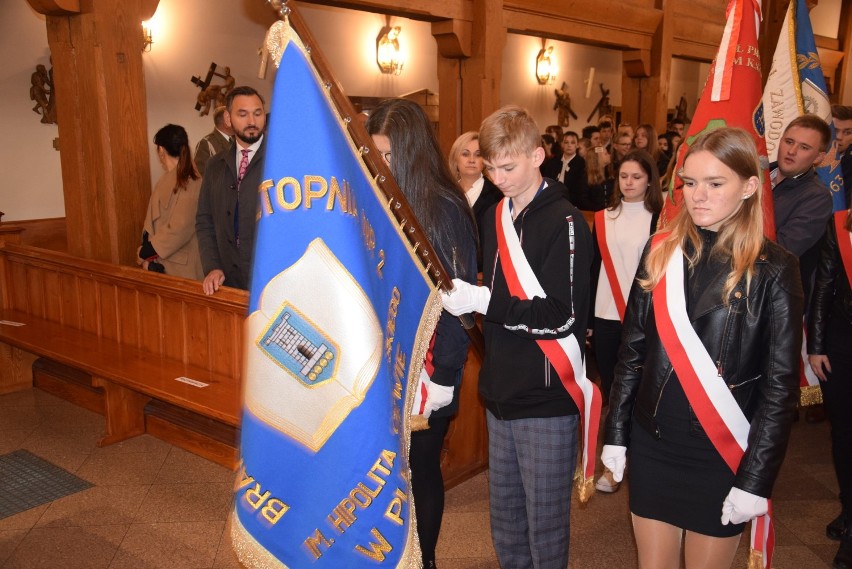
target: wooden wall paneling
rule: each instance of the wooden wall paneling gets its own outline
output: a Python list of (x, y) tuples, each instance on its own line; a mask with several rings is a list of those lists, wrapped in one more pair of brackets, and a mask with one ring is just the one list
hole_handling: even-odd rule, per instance
[(27, 296), (27, 304), (31, 313), (41, 318), (46, 318), (45, 309), (44, 286), (44, 278), (46, 271), (38, 266), (26, 266)]
[[(81, 189), (93, 187), (90, 183), (90, 174), (87, 170), (83, 156), (81, 122), (82, 118), (76, 110), (81, 103), (70, 96), (57, 98), (56, 102), (62, 178), (67, 228), (75, 235), (82, 235), (87, 226), (85, 219), (87, 211), (87, 193)], [(67, 93), (80, 93), (80, 81), (75, 67), (76, 55), (74, 43), (71, 37), (71, 22), (69, 18), (48, 16), (46, 20), (48, 40), (54, 72), (54, 84), (57, 91)], [(68, 244), (68, 251), (76, 255), (86, 257), (90, 241), (90, 237), (73, 239)]]
[(481, 358), (472, 347), (468, 352), (467, 361), (465, 366), (459, 399), (459, 413), (450, 423), (442, 454), (442, 470), (444, 474), (445, 487), (451, 487), (487, 468), (487, 430), (485, 422), (485, 410), (478, 393), (478, 377), (482, 362)]
[(714, 58), (720, 43), (725, 24), (725, 13), (727, 2), (701, 2), (693, 0), (674, 0), (672, 23), (673, 27), (672, 36), (672, 56), (705, 61), (710, 61)]
[(27, 266), (21, 263), (13, 260), (8, 263), (10, 278), (11, 309), (26, 311), (28, 306), (27, 279)]
[(101, 336), (102, 334), (101, 326), (99, 294), (97, 282), (93, 279), (79, 276), (77, 281), (78, 287), (78, 296), (80, 304), (80, 329)]
[(87, 2), (85, 11), (80, 14), (47, 16), (48, 41), (53, 58), (55, 89), (70, 96), (59, 98), (57, 108), (68, 233), (77, 236), (69, 245), (70, 252), (80, 256), (118, 263), (130, 263), (136, 246), (146, 203), (151, 188), (148, 155), (146, 102), (141, 54), (142, 41), (140, 24), (156, 1), (146, 0), (142, 2)]
[[(421, 20), (459, 19), (472, 20), (471, 0), (305, 0), (304, 3), (324, 5), (393, 15)], [(301, 2), (292, 2), (298, 7)]]
[(63, 293), (61, 296), (60, 319), (60, 323), (71, 328), (77, 329), (81, 329), (81, 318), (80, 297), (78, 287), (78, 277), (65, 273), (59, 273), (59, 285), (60, 289)]
[(544, 36), (559, 40), (615, 48), (638, 49), (650, 49), (653, 34), (657, 27), (662, 14), (654, 7), (653, 1), (598, 0), (594, 2), (581, 2), (577, 0), (551, 0), (545, 3), (538, 0), (506, 0), (504, 7), (504, 26), (513, 32)]
[[(119, 309), (116, 294), (116, 288), (114, 284), (97, 280), (96, 285), (98, 304), (99, 330), (99, 335), (104, 338), (112, 340), (118, 340), (121, 336), (121, 327), (124, 323), (119, 321), (118, 315)], [(136, 315), (130, 315), (131, 319)]]
[(194, 303), (187, 302), (184, 308), (184, 327), (183, 331), (187, 361), (191, 364), (206, 369), (212, 367), (212, 342), (209, 332), (209, 321), (210, 315), (207, 307)]
[(438, 46), (437, 65), (439, 89), (439, 129), (438, 133), (439, 143), (444, 155), (448, 155), (455, 139), (461, 134), (462, 110), (462, 92), (461, 69), (462, 61), (471, 56), (471, 33), (472, 23), (455, 20), (433, 22), (431, 32)]
[[(116, 320), (118, 327), (118, 334), (117, 339), (122, 343), (138, 346), (141, 346), (141, 321), (143, 316), (136, 291), (128, 288), (117, 286), (113, 286), (115, 302), (115, 315), (111, 317)], [(105, 317), (107, 316), (105, 307), (102, 308)]]
[(52, 15), (63, 15), (79, 13), (80, 9), (80, 0), (28, 0), (31, 7), (41, 14)]
[(502, 0), (473, 0), (473, 20), (478, 24), (471, 29), (471, 56), (461, 64), (462, 102), (461, 132), (480, 129), (481, 121), (501, 106), (500, 89), (502, 74), (502, 62), (507, 33), (504, 21)]
[(20, 239), (21, 244), (61, 251), (67, 251), (67, 242), (66, 219), (63, 217), (59, 218), (39, 219), (16, 221), (15, 224), (23, 228)]
[[(182, 301), (160, 296), (161, 344), (162, 353), (165, 357), (191, 363), (186, 347), (187, 343), (187, 337), (191, 332), (186, 325), (185, 310), (187, 303)], [(196, 361), (195, 365), (199, 365)]]
[(61, 293), (60, 289), (61, 285), (60, 274), (53, 271), (45, 271), (43, 275), (44, 302), (45, 318), (50, 321), (62, 323), (62, 306)]
[(644, 81), (637, 124), (651, 123), (660, 133), (667, 123), (667, 116), (672, 59), (675, 0), (658, 0), (657, 7), (661, 9), (662, 15), (659, 25), (654, 35), (650, 57), (650, 77)]
[(135, 293), (138, 308), (139, 322), (139, 347), (155, 354), (164, 354), (163, 335), (163, 316), (161, 298), (158, 294), (147, 290), (140, 290)]
[(234, 371), (234, 337), (236, 332), (234, 319), (226, 315), (211, 310), (209, 319), (210, 327), (210, 367), (214, 372), (237, 377)]
[(11, 308), (11, 292), (6, 284), (6, 283), (10, 282), (9, 276), (9, 262), (5, 254), (4, 245), (3, 241), (0, 239), (0, 310), (7, 310)]

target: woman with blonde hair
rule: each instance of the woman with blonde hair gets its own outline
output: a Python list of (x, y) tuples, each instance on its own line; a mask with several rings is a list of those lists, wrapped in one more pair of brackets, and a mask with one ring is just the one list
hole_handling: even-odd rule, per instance
[(680, 568), (682, 542), (686, 569), (730, 567), (745, 523), (768, 512), (768, 501), (784, 457), (798, 397), (803, 293), (795, 256), (763, 237), (760, 170), (756, 147), (748, 132), (724, 127), (707, 133), (691, 145), (679, 175), (683, 182), (683, 205), (665, 231), (655, 235), (645, 249), (627, 306), (622, 339), (610, 399), (602, 461), (617, 482), (622, 479), (626, 463), (630, 462), (630, 507), (641, 568)]
[[(474, 216), (478, 229), (482, 225), (481, 221), (486, 210), (502, 198), (502, 194), (490, 180), (483, 176), (483, 161), (479, 147), (479, 133), (475, 131), (468, 131), (459, 136), (451, 147), (448, 162), (450, 171), (463, 191)], [(481, 258), (478, 262), (478, 270), (482, 271)]]

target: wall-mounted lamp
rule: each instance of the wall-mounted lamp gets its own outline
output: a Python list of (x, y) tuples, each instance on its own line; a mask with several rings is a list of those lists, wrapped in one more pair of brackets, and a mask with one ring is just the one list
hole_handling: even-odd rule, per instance
[(150, 20), (142, 22), (142, 31), (143, 43), (142, 52), (150, 52), (153, 43), (152, 32), (152, 26)]
[(536, 59), (535, 75), (537, 80), (540, 85), (549, 85), (554, 83), (558, 70), (553, 52), (553, 46), (541, 49)]
[(400, 75), (404, 64), (400, 51), (398, 37), (401, 31), (399, 26), (391, 27), (387, 25), (382, 28), (377, 38), (376, 57), (377, 63), (382, 73), (389, 74)]

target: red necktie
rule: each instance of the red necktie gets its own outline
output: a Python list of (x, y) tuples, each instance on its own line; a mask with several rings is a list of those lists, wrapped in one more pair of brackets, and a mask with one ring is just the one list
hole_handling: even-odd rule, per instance
[(238, 187), (245, 175), (248, 166), (249, 160), (249, 149), (241, 149), (242, 155), (241, 160), (239, 165), (238, 176)]
[(236, 246), (240, 248), (239, 221), (239, 198), (240, 186), (246, 172), (249, 162), (249, 149), (241, 149), (242, 155), (239, 166), (237, 182), (237, 202), (235, 207), (234, 220), (234, 230)]

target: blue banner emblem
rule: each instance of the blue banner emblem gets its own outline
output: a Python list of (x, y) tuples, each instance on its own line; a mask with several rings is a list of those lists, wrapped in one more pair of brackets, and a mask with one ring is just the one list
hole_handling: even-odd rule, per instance
[(233, 538), (238, 558), (247, 567), (329, 568), (408, 567), (419, 563), (407, 458), (410, 408), (415, 384), (442, 306), (438, 295), (373, 180), (299, 38), (288, 28), (273, 94), (263, 183), (259, 187), (259, 215), (246, 338), (240, 472), (236, 481)]

